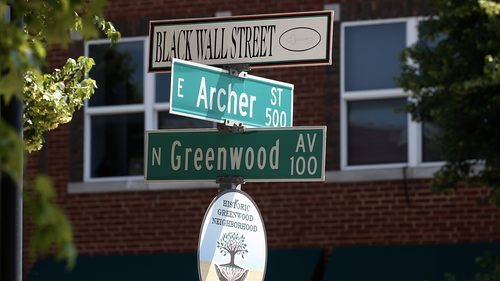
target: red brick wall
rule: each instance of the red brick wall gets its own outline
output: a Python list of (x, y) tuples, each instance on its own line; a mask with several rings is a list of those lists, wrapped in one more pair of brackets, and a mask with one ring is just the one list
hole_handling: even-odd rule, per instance
[[(500, 218), (498, 209), (487, 206), (474, 206), (474, 199), (486, 196), (485, 189), (473, 187), (463, 188), (451, 196), (433, 195), (428, 191), (429, 180), (409, 180), (407, 184), (410, 203), (407, 203), (403, 181), (358, 182), (337, 184), (311, 183), (279, 183), (247, 184), (242, 187), (255, 201), (260, 208), (266, 226), (269, 248), (324, 247), (327, 260), (335, 246), (479, 242), (498, 241), (500, 233), (497, 229)], [(28, 159), (26, 175), (30, 177), (39, 172), (46, 172), (52, 177), (59, 193), (58, 202), (72, 221), (76, 245), (80, 256), (101, 255), (189, 252), (197, 251), (199, 229), (206, 209), (218, 192), (214, 189), (176, 190), (84, 194), (67, 194), (67, 182), (82, 180), (83, 124), (82, 112), (76, 112), (73, 122), (47, 134), (47, 143), (42, 151), (31, 154)], [(307, 67), (252, 70), (251, 74), (295, 84), (294, 125), (328, 125), (327, 169), (339, 169), (339, 40), (340, 24), (335, 22), (333, 65), (326, 67)], [(111, 6), (106, 9), (106, 15), (125, 36), (146, 35), (148, 19), (211, 16), (217, 11), (230, 10), (234, 15), (323, 10), (324, 1), (152, 1), (109, 1)], [(349, 20), (421, 15), (426, 13), (426, 1), (385, 1), (342, 1), (342, 20)], [(74, 58), (83, 54), (83, 45), (77, 42), (67, 50), (56, 48), (49, 55), (49, 68), (62, 67), (69, 53)], [(25, 248), (27, 248), (31, 226), (27, 220), (25, 224)], [(29, 272), (32, 264), (25, 250), (25, 273)]]
[[(406, 198), (403, 181), (388, 181), (335, 184), (312, 183), (246, 184), (242, 187), (255, 201), (261, 211), (266, 228), (269, 249), (312, 247), (324, 247), (327, 261), (335, 246), (354, 245), (427, 244), (440, 243), (461, 243), (498, 241), (500, 234), (497, 228), (500, 218), (498, 208), (474, 205), (474, 200), (485, 195), (485, 189), (472, 187), (462, 189), (450, 196), (432, 195), (428, 190), (429, 181), (413, 180), (408, 181), (409, 205)], [(190, 252), (196, 252), (200, 227), (206, 209), (217, 193), (216, 189), (128, 192), (67, 195), (65, 183), (58, 183), (59, 203), (72, 221), (76, 245), (80, 256)]]

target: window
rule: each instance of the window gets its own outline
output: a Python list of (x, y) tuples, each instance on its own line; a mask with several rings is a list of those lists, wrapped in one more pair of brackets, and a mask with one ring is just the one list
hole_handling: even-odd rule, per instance
[(439, 148), (439, 141), (437, 138), (443, 137), (443, 128), (431, 123), (423, 122), (422, 125), (422, 162), (428, 162), (443, 161), (443, 160), (440, 154), (441, 150)]
[(399, 19), (347, 22), (342, 23), (341, 28), (341, 161), (342, 169), (354, 169), (372, 167), (388, 168), (392, 167), (419, 166), (425, 162), (440, 161), (439, 151), (433, 138), (429, 137), (431, 132), (435, 132), (437, 128), (430, 124), (421, 124), (412, 122), (408, 114), (392, 112), (394, 108), (403, 108), (407, 101), (409, 95), (396, 86), (395, 82), (392, 78), (401, 74), (399, 56), (405, 47), (416, 42), (418, 34), (417, 30), (418, 18), (401, 18)]
[(133, 179), (142, 179), (144, 172), (145, 129), (163, 129), (186, 128), (213, 127), (213, 123), (168, 114), (170, 95), (170, 73), (151, 74), (146, 72), (147, 66), (147, 37), (125, 38), (111, 47), (108, 40), (97, 40), (85, 43), (85, 52), (87, 56), (94, 58), (96, 64), (88, 75), (95, 80), (98, 87), (94, 95), (86, 102), (85, 111), (85, 132), (84, 173), (85, 181), (102, 180)]
[(348, 124), (348, 165), (378, 164), (385, 163), (396, 163), (407, 162), (407, 115), (402, 113), (394, 114), (391, 110), (392, 108), (403, 107), (406, 103), (406, 98), (390, 98), (386, 99), (350, 101), (347, 104), (348, 114), (347, 118)]

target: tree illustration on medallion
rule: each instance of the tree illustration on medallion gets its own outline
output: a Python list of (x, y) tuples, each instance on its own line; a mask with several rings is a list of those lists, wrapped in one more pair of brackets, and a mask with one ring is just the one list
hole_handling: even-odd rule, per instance
[(248, 269), (245, 269), (235, 264), (235, 256), (240, 255), (244, 260), (244, 255), (249, 252), (246, 249), (247, 244), (245, 244), (245, 237), (234, 232), (230, 232), (224, 234), (217, 242), (217, 248), (220, 249), (220, 253), (226, 256), (228, 253), (230, 256), (230, 262), (226, 264), (214, 264), (215, 270), (219, 281), (243, 281), (247, 278), (249, 271)]

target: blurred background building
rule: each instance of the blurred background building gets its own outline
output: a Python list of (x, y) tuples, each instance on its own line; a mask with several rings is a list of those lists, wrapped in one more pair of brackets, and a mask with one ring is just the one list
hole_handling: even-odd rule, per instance
[[(345, 1), (288, 1), (195, 0), (185, 1), (153, 0), (110, 0), (105, 15), (122, 34), (122, 41), (110, 48), (108, 40), (77, 41), (67, 49), (54, 48), (49, 54), (49, 69), (61, 67), (68, 57), (91, 56), (97, 62), (90, 75), (98, 84), (97, 92), (68, 124), (46, 134), (46, 142), (42, 151), (29, 154), (27, 174), (48, 173), (54, 181), (58, 192), (58, 203), (65, 211), (72, 223), (79, 256), (74, 271), (66, 272), (63, 263), (57, 263), (49, 257), (33, 262), (25, 250), (24, 272), (27, 280), (198, 280), (196, 255), (200, 228), (206, 208), (217, 194), (217, 184), (143, 184), (145, 129), (213, 127), (211, 123), (168, 114), (170, 73), (147, 73), (149, 21), (160, 20), (330, 10), (335, 10), (332, 66), (253, 69), (249, 74), (295, 84), (294, 126), (327, 125), (327, 144), (326, 181), (322, 183), (248, 183), (242, 186), (259, 207), (265, 223), (269, 248), (266, 280), (443, 280), (444, 272), (455, 272), (459, 279), (471, 278), (482, 267), (474, 260), (486, 250), (498, 249), (500, 215), (495, 207), (474, 205), (475, 200), (486, 195), (486, 189), (465, 187), (450, 196), (434, 195), (428, 190), (434, 172), (443, 164), (431, 135), (440, 131), (431, 124), (414, 123), (406, 113), (392, 113), (392, 108), (403, 107), (409, 96), (391, 79), (400, 73), (399, 52), (418, 40), (417, 25), (429, 14), (428, 1), (397, 0)], [(25, 249), (29, 241), (31, 224), (25, 222)]]

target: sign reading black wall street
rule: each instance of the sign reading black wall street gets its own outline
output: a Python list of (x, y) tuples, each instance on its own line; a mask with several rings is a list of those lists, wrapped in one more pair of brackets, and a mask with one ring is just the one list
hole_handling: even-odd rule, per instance
[(244, 192), (233, 188), (220, 193), (212, 202), (206, 212), (200, 232), (198, 251), (198, 268), (200, 281), (242, 281), (249, 280), (256, 281), (264, 279), (267, 262), (267, 242), (264, 224), (259, 210), (254, 201)]
[(333, 11), (321, 11), (301, 13), (261, 15), (198, 19), (151, 21), (149, 36), (149, 72), (161, 72), (170, 71), (172, 58), (218, 66), (236, 64), (248, 64), (252, 67), (269, 67), (301, 65), (327, 65), (332, 63)]

